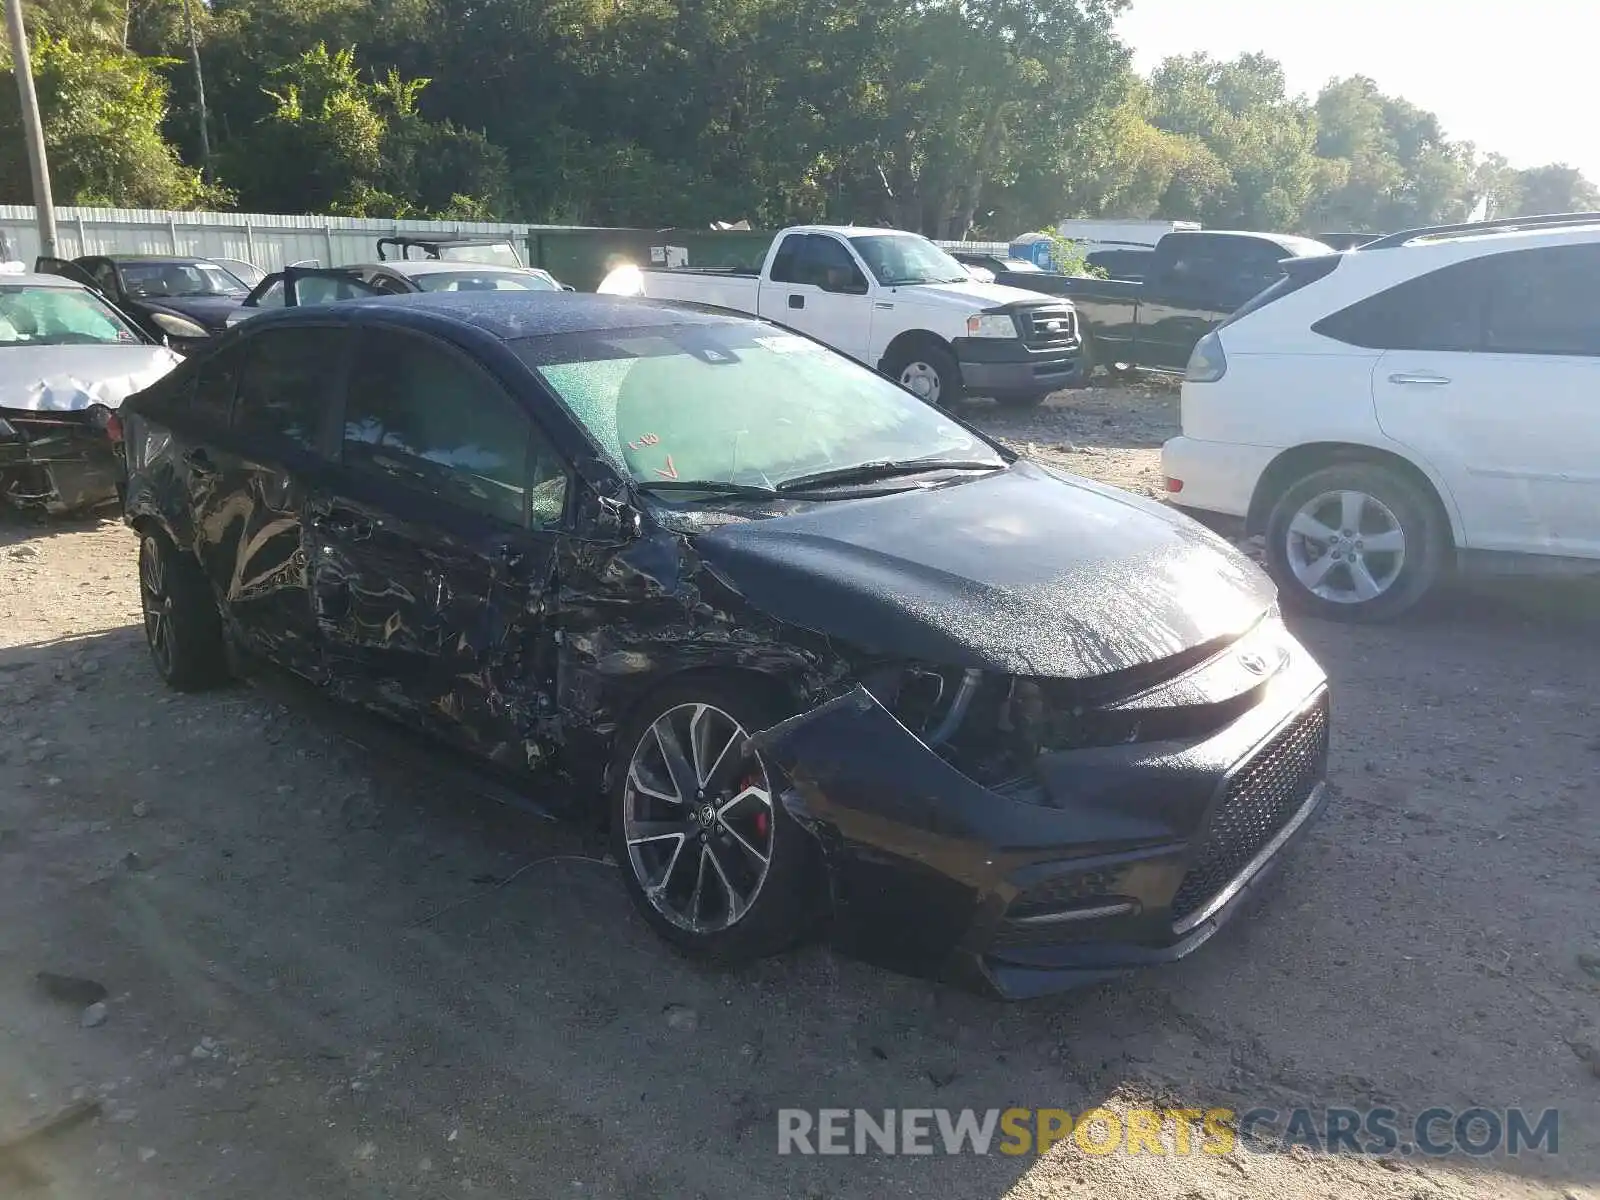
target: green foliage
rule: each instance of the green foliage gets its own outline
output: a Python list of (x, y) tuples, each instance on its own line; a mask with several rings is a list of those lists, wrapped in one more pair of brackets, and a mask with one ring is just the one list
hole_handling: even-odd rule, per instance
[[(230, 203), (229, 194), (203, 185), (198, 171), (184, 165), (161, 131), (167, 108), (167, 85), (157, 70), (163, 62), (128, 54), (106, 41), (77, 44), (65, 37), (42, 35), (33, 40), (32, 60), (56, 202), (65, 205), (118, 205), (154, 208), (186, 208)], [(31, 195), (15, 82), (9, 69), (0, 85), (0, 202), (30, 203)]]
[(353, 48), (330, 49), (320, 42), (289, 63), (274, 70), (266, 92), (274, 108), (257, 122), (250, 136), (225, 148), (226, 175), (238, 182), (244, 204), (269, 211), (312, 211), (340, 215), (402, 218), (471, 211), (492, 215), (509, 177), (503, 152), (481, 136), (421, 116), (418, 102), (429, 80), (405, 78), (394, 68), (364, 79)]
[[(1289, 94), (1280, 65), (1263, 55), (1173, 57), (1141, 80), (1113, 29), (1122, 0), (508, 0), (190, 0), (205, 76), (214, 167), (241, 207), (266, 210), (668, 226), (744, 217), (765, 228), (805, 219), (889, 223), (941, 237), (1006, 236), (1072, 216), (1189, 218), (1214, 226), (1374, 232), (1465, 217), (1481, 206), (1498, 213), (1600, 206), (1595, 185), (1561, 164), (1524, 170), (1445, 135), (1436, 117), (1358, 77), (1331, 81), (1314, 99)], [(61, 198), (175, 206), (225, 203), (198, 178), (198, 98), (183, 0), (28, 0)], [(0, 97), (0, 194), (27, 195), (12, 92)]]
[(1037, 232), (1049, 242), (1051, 262), (1054, 270), (1064, 274), (1102, 278), (1106, 278), (1106, 271), (1089, 265), (1087, 261), (1087, 251), (1083, 245), (1050, 229), (1044, 229)]

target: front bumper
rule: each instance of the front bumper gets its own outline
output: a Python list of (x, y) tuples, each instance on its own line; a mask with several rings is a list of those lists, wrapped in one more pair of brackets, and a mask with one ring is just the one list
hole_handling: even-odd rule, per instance
[(1080, 381), (1082, 374), (1081, 342), (1067, 346), (1031, 347), (1020, 339), (956, 338), (953, 343), (966, 391), (978, 396), (1046, 393), (1073, 386)]
[(1030, 776), (993, 789), (976, 783), (932, 751), (862, 687), (756, 735), (755, 744), (790, 776), (783, 800), (793, 816), (817, 837), (828, 866), (833, 904), (832, 940), (838, 951), (900, 972), (943, 980), (1011, 1000), (1052, 993), (1139, 967), (1174, 961), (1196, 951), (1238, 911), (1310, 826), (1324, 804), (1328, 722), (1326, 679), (1314, 661), (1297, 644), (1252, 707), (1217, 731), (1196, 740), (1122, 744), (1039, 755)]
[(0, 410), (0, 498), (20, 509), (34, 509), (56, 514), (97, 506), (117, 499), (119, 460), (116, 444), (82, 413), (46, 413)]

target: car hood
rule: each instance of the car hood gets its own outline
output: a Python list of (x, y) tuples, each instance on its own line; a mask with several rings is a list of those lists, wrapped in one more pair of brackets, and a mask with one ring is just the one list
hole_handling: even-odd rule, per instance
[(168, 297), (150, 298), (138, 301), (140, 306), (150, 312), (169, 312), (190, 318), (213, 330), (219, 330), (225, 327), (228, 316), (239, 308), (245, 297), (198, 296), (194, 297)]
[(1033, 305), (1052, 302), (1055, 298), (1019, 288), (972, 280), (945, 284), (910, 285), (891, 289), (896, 297), (897, 303), (960, 310), (966, 312), (1021, 303)]
[(31, 346), (11, 344), (0, 348), (0, 409), (27, 411), (78, 411), (97, 404), (118, 408), (126, 397), (152, 384), (184, 360), (166, 347), (135, 344)]
[(979, 480), (870, 498), (819, 503), (794, 514), (724, 525), (696, 536), (693, 542), (706, 567), (760, 610), (780, 620), (839, 639), (871, 653), (947, 666), (975, 667), (1037, 676), (1088, 678), (1158, 661), (1197, 646), (1243, 634), (1274, 604), (1275, 590), (1264, 574), (1231, 546), (1186, 517), (1131, 495), (1023, 462)]

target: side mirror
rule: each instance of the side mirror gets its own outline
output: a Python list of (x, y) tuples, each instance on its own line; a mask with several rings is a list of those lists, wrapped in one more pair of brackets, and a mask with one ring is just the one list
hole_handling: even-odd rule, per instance
[(632, 540), (641, 534), (643, 526), (642, 514), (632, 504), (626, 493), (603, 494), (586, 487), (578, 509), (576, 527), (580, 535), (597, 541), (619, 542)]
[(821, 290), (829, 293), (845, 295), (866, 295), (869, 289), (866, 280), (858, 276), (853, 277), (830, 271), (821, 284)]

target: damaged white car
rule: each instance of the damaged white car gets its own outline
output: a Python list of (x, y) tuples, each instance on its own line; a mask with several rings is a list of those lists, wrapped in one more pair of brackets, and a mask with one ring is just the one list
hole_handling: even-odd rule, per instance
[(60, 513), (108, 502), (117, 497), (120, 426), (117, 413), (124, 398), (150, 385), (183, 360), (174, 351), (154, 343), (92, 291), (65, 278), (10, 270), (0, 274), (0, 500), (17, 507)]

